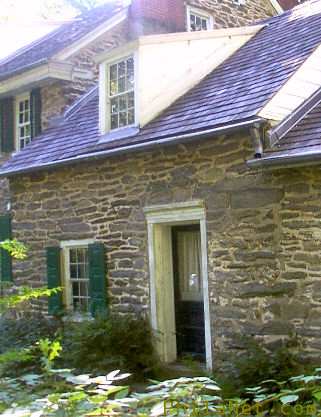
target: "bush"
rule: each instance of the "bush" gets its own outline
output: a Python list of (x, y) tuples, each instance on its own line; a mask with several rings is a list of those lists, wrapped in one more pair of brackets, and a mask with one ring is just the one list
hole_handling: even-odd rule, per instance
[(62, 336), (63, 352), (63, 360), (62, 366), (76, 369), (82, 372), (99, 373), (105, 373), (114, 369), (121, 369), (127, 372), (135, 373), (135, 377), (141, 377), (144, 375), (150, 375), (157, 364), (157, 360), (152, 343), (152, 331), (147, 321), (141, 318), (135, 318), (127, 316), (111, 316), (107, 318), (97, 318), (93, 320), (84, 321), (80, 323), (65, 323)]
[(3, 353), (9, 350), (21, 348), (28, 348), (36, 343), (40, 338), (53, 338), (60, 326), (59, 322), (53, 319), (46, 319), (43, 315), (32, 313), (26, 313), (22, 318), (18, 319), (3, 317), (0, 318), (0, 353)]
[(27, 370), (39, 370), (39, 365), (40, 351), (35, 345), (40, 339), (47, 338), (53, 339), (60, 326), (58, 322), (52, 319), (50, 320), (39, 314), (30, 313), (26, 313), (22, 318), (18, 319), (10, 318), (3, 316), (0, 319), (0, 355), (2, 355), (0, 359), (1, 371), (2, 374), (18, 375)]
[(240, 355), (236, 356), (231, 359), (231, 366), (234, 370), (229, 372), (226, 378), (226, 373), (217, 376), (226, 394), (234, 395), (241, 392), (245, 388), (259, 384), (262, 380), (274, 379), (285, 380), (302, 373), (311, 371), (314, 366), (304, 365), (299, 357), (300, 347), (300, 342), (295, 338), (291, 337), (281, 345), (272, 351), (267, 350), (252, 337), (242, 337), (241, 342), (244, 352)]

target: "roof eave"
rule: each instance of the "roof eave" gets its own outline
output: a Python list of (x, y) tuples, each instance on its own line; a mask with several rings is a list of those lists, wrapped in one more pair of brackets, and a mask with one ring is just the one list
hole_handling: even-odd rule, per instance
[(74, 77), (86, 79), (91, 79), (93, 75), (91, 72), (75, 68), (73, 64), (66, 62), (62, 62), (50, 60), (42, 62), (42, 65), (39, 65), (19, 74), (7, 80), (0, 81), (0, 97), (4, 97), (9, 95), (16, 94), (27, 89), (44, 83), (50, 80), (56, 79), (54, 80), (72, 81)]
[(306, 166), (321, 165), (321, 152), (317, 152), (313, 153), (309, 153), (296, 155), (287, 155), (266, 157), (248, 160), (246, 163), (249, 168), (255, 170), (261, 169), (270, 170), (276, 170), (290, 168)]
[(167, 137), (146, 142), (142, 142), (134, 145), (125, 146), (121, 147), (93, 153), (81, 155), (67, 159), (55, 161), (19, 169), (0, 172), (0, 177), (11, 177), (26, 174), (68, 166), (73, 164), (111, 157), (151, 149), (160, 146), (173, 145), (183, 143), (187, 143), (199, 138), (208, 138), (228, 134), (248, 128), (258, 123), (266, 123), (266, 120), (258, 117), (254, 117), (247, 120), (239, 121), (215, 128), (180, 135), (171, 137)]

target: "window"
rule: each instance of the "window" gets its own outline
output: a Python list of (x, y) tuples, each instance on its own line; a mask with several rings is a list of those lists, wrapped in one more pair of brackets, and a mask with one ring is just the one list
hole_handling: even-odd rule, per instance
[(18, 96), (16, 99), (16, 128), (17, 148), (18, 150), (22, 149), (31, 142), (31, 105), (30, 94), (27, 94), (23, 96)]
[(109, 111), (109, 122), (110, 130), (118, 129), (136, 124), (135, 123), (135, 83), (134, 79), (135, 75), (134, 62), (134, 57), (129, 57), (108, 66), (108, 89)]
[(107, 310), (107, 296), (105, 250), (104, 243), (86, 239), (60, 242), (60, 246), (46, 247), (47, 273), (48, 289), (62, 287), (63, 291), (49, 297), (48, 302), (48, 311), (50, 315), (57, 315), (64, 311), (64, 307), (69, 312), (75, 313), (76, 318), (83, 313), (89, 313), (93, 316), (100, 314), (104, 314)]
[(192, 8), (188, 8), (188, 15), (187, 19), (188, 23), (188, 31), (196, 31), (209, 30), (213, 28), (212, 19), (210, 15), (203, 11)]
[(88, 246), (80, 246), (74, 247), (66, 248), (65, 253), (66, 260), (65, 261), (66, 266), (65, 277), (67, 293), (67, 304), (69, 308), (74, 311), (85, 312), (89, 311), (89, 289)]

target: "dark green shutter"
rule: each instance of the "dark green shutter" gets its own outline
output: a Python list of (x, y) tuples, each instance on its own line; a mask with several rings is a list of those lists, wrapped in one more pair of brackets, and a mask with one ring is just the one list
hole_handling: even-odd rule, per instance
[(31, 111), (30, 115), (31, 121), (31, 138), (35, 137), (41, 133), (41, 106), (42, 108), (41, 99), (41, 92), (40, 88), (38, 88), (31, 91), (30, 99), (31, 107)]
[(89, 282), (90, 305), (90, 311), (93, 316), (101, 315), (102, 314), (106, 314), (107, 310), (107, 301), (106, 274), (105, 251), (104, 244), (100, 243), (89, 244), (88, 250), (89, 268), (89, 276), (90, 284)]
[[(54, 288), (61, 287), (61, 264), (60, 253), (61, 251), (59, 247), (47, 247), (47, 273), (48, 289), (52, 289)], [(62, 296), (61, 292), (59, 292), (50, 296), (48, 300), (48, 313), (51, 315), (57, 315), (61, 313), (63, 309)]]
[(14, 101), (12, 97), (8, 98), (0, 100), (0, 138), (1, 152), (7, 153), (11, 152), (15, 149), (14, 142)]
[[(10, 254), (4, 249), (0, 248), (0, 282), (12, 282), (12, 260)], [(7, 215), (0, 216), (0, 240), (1, 242), (11, 238), (11, 218), (9, 214), (5, 214)]]

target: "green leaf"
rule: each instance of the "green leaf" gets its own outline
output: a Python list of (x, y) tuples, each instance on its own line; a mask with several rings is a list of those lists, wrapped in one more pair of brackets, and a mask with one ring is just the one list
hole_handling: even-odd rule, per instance
[(319, 401), (321, 401), (321, 391), (315, 391), (317, 392), (313, 392), (313, 394), (312, 394), (315, 399)]
[(286, 396), (280, 397), (280, 400), (282, 404), (287, 404), (295, 402), (299, 399), (299, 396), (297, 395), (288, 395)]

